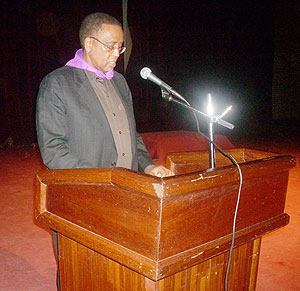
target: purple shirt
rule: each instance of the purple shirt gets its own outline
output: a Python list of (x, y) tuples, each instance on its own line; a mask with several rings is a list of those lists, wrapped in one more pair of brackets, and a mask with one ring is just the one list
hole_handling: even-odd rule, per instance
[(93, 72), (99, 77), (108, 79), (108, 80), (112, 79), (114, 75), (114, 71), (113, 70), (106, 72), (106, 73), (99, 70), (98, 70), (86, 62), (83, 57), (83, 49), (79, 49), (75, 54), (75, 57), (67, 62), (65, 65), (65, 66), (69, 66), (82, 69)]

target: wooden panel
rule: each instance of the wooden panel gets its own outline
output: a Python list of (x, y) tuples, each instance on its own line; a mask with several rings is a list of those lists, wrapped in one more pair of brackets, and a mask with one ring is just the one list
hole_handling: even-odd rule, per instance
[(155, 290), (154, 286), (158, 284), (153, 281), (106, 257), (64, 236), (59, 234), (58, 236), (59, 244), (59, 261), (61, 281), (61, 290), (77, 291), (87, 290), (91, 291), (95, 290), (116, 291), (120, 290), (125, 291), (131, 290), (144, 291), (148, 291)]
[(157, 259), (157, 254), (156, 250), (158, 242), (158, 235), (152, 235), (159, 232), (160, 212), (160, 200), (154, 197), (127, 190), (113, 185), (100, 183), (87, 186), (86, 184), (55, 184), (48, 187), (47, 210), (65, 220), (73, 223), (85, 229), (123, 246), (152, 259)]
[[(235, 209), (238, 190), (238, 185), (234, 184), (224, 186), (218, 186), (213, 188), (205, 189), (170, 198), (163, 201), (163, 209), (161, 227), (161, 240), (160, 260), (189, 249), (227, 235), (231, 233), (232, 229), (233, 214)], [(279, 216), (284, 210), (286, 187), (288, 179), (288, 172), (281, 172), (250, 179), (245, 179), (242, 189), (236, 229), (236, 231), (267, 220), (271, 217)]]
[[(59, 234), (59, 254), (62, 291), (90, 290), (139, 291), (194, 291), (199, 290), (203, 291), (220, 290), (224, 290), (224, 283), (228, 258), (228, 252), (224, 253), (178, 273), (155, 282), (99, 254)], [(234, 249), (231, 264), (228, 283), (228, 290), (255, 290), (255, 284), (256, 280), (261, 239), (259, 238)]]
[[(225, 277), (228, 259), (228, 252), (226, 252), (187, 269), (159, 281), (159, 291), (171, 291), (175, 290), (186, 291), (198, 291), (224, 290)], [(228, 290), (234, 290), (238, 291), (245, 290), (255, 290), (255, 285), (258, 265), (257, 264), (259, 256), (260, 246), (260, 239), (257, 239), (234, 249), (232, 256), (231, 264), (228, 282)]]

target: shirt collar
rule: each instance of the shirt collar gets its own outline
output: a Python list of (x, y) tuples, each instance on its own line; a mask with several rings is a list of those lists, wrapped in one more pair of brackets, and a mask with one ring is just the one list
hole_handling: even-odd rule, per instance
[(95, 68), (86, 62), (83, 57), (83, 50), (82, 48), (78, 50), (77, 50), (73, 59), (69, 60), (65, 65), (65, 66), (69, 66), (86, 70), (93, 72), (99, 77), (108, 79), (108, 80), (112, 79), (114, 75), (114, 71), (112, 70), (107, 72), (103, 72)]

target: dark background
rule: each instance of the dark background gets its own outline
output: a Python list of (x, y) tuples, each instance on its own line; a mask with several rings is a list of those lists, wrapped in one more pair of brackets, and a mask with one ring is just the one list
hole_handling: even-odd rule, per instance
[[(139, 132), (174, 130), (180, 129), (197, 130), (191, 114), (177, 105), (169, 104), (162, 100), (159, 87), (140, 78), (140, 70), (145, 66), (150, 67), (154, 73), (179, 92), (197, 109), (204, 111), (208, 92), (212, 93), (213, 103), (218, 114), (233, 104), (233, 110), (224, 118), (237, 126), (233, 131), (216, 126), (216, 132), (230, 136), (242, 136), (261, 135), (269, 130), (268, 125), (272, 117), (272, 80), (275, 1), (223, 1), (219, 0), (201, 1), (134, 1), (128, 0), (128, 22), (133, 42), (133, 49), (125, 76), (132, 91), (135, 107), (137, 126)], [(15, 1), (6, 3), (1, 11), (1, 53), (0, 83), (1, 87), (0, 104), (0, 143), (12, 136), (15, 144), (30, 144), (36, 141), (34, 118), (36, 97), (39, 84), (43, 76), (66, 63), (79, 47), (78, 32), (81, 21), (87, 14), (98, 11), (113, 15), (122, 22), (122, 1), (36, 1)], [(123, 57), (121, 57), (117, 69), (123, 74)], [(201, 119), (201, 129), (206, 130), (205, 119)]]

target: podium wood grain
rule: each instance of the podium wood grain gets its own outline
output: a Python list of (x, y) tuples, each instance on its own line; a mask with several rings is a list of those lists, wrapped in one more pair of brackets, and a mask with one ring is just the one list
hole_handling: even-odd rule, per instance
[[(37, 177), (36, 220), (59, 232), (59, 261), (61, 269), (62, 290), (215, 290), (223, 290), (227, 259), (232, 237), (232, 221), (238, 192), (239, 178), (237, 170), (223, 156), (217, 155), (217, 168), (212, 171), (207, 169), (206, 161), (207, 151), (169, 155), (168, 164), (178, 175), (166, 178), (159, 178), (119, 168), (105, 169), (46, 170), (39, 173)], [(297, 164), (296, 157), (243, 149), (229, 150), (240, 164), (243, 174), (243, 185), (237, 221), (234, 257), (230, 269), (229, 290), (254, 290), (255, 286), (261, 236), (288, 223), (289, 217), (284, 211), (289, 169)]]
[[(78, 243), (62, 235), (59, 236), (60, 246), (60, 260), (61, 286), (62, 290), (78, 291), (81, 290), (129, 291), (127, 290), (146, 291), (158, 290), (163, 291), (174, 291), (179, 290), (183, 291), (205, 290), (209, 291), (214, 290), (224, 290), (224, 275), (226, 271), (228, 256), (228, 252), (223, 253), (201, 263), (188, 268), (175, 274), (162, 279), (158, 281), (154, 281)], [(235, 248), (233, 252), (231, 268), (229, 276), (229, 281), (228, 290), (255, 290), (256, 276), (258, 264), (260, 244), (261, 239), (259, 238)]]

